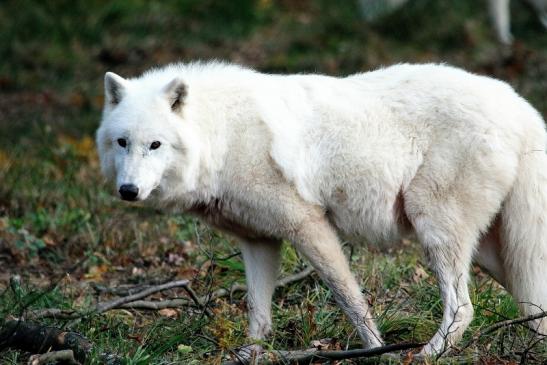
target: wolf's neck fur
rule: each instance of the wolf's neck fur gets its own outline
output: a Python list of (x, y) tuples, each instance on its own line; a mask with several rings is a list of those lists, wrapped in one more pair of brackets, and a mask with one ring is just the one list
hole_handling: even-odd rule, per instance
[(188, 98), (182, 110), (185, 122), (190, 124), (195, 133), (192, 143), (196, 143), (196, 149), (200, 151), (192, 156), (185, 156), (190, 159), (191, 171), (177, 171), (178, 179), (182, 179), (185, 183), (180, 186), (174, 194), (170, 193), (169, 201), (158, 203), (162, 205), (174, 206), (178, 209), (188, 210), (198, 205), (225, 198), (226, 193), (223, 188), (222, 179), (226, 174), (224, 170), (231, 164), (226, 161), (234, 157), (227, 154), (227, 150), (233, 151), (233, 147), (243, 144), (249, 128), (259, 120), (258, 112), (253, 106), (254, 102), (244, 82), (237, 83), (227, 80), (214, 84), (210, 80), (190, 79), (188, 83)]

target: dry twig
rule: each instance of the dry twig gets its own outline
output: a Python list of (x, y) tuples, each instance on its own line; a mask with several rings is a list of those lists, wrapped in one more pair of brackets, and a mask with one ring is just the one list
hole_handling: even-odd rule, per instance
[[(166, 283), (160, 285), (150, 286), (139, 292), (126, 296), (114, 299), (110, 301), (97, 303), (94, 308), (87, 313), (95, 313), (99, 314), (112, 309), (121, 308), (126, 308), (125, 304), (141, 299), (158, 292), (178, 287), (184, 288), (191, 297), (195, 297), (195, 294), (191, 288), (189, 288), (189, 280), (179, 280)], [(27, 316), (32, 319), (49, 318), (72, 319), (77, 319), (82, 317), (85, 313), (79, 313), (73, 310), (65, 310), (54, 308), (49, 308), (40, 310), (29, 312)]]
[[(136, 309), (142, 309), (157, 310), (167, 308), (175, 308), (192, 304), (189, 300), (181, 298), (160, 301), (138, 300), (123, 304), (117, 308)], [(231, 295), (236, 292), (242, 292), (247, 291), (247, 286), (243, 284), (234, 284), (229, 289), (221, 288), (209, 294), (199, 297), (196, 296), (189, 286), (183, 287), (184, 289), (188, 288), (192, 292), (187, 292), (198, 308), (203, 306), (213, 300)], [(298, 281), (302, 280), (310, 275), (314, 271), (312, 267), (307, 267), (307, 268), (299, 272), (280, 279), (276, 284), (276, 288), (283, 287)]]
[(118, 308), (131, 309), (159, 310), (167, 308), (178, 308), (186, 306), (192, 304), (189, 300), (182, 298), (172, 299), (159, 301), (147, 300), (139, 300), (128, 303), (123, 304)]
[[(147, 301), (142, 299), (158, 292), (178, 287), (183, 288), (196, 306), (204, 309), (205, 313), (212, 315), (206, 304), (212, 300), (230, 295), (235, 292), (248, 290), (245, 284), (235, 284), (229, 289), (220, 289), (199, 298), (191, 288), (189, 280), (179, 280), (153, 286), (149, 286), (139, 292), (105, 302), (98, 302), (93, 309), (85, 313), (80, 313), (73, 310), (66, 310), (55, 308), (50, 308), (29, 312), (27, 316), (34, 319), (50, 317), (64, 319), (78, 320), (86, 314), (91, 313), (99, 314), (117, 308), (150, 309), (154, 310), (173, 307), (178, 307), (190, 304), (189, 300), (180, 298), (163, 301)], [(63, 331), (57, 328), (21, 321), (12, 321), (6, 323), (0, 335), (0, 347), (9, 347), (21, 349), (36, 353), (52, 350), (71, 350), (73, 358), (80, 362), (84, 361), (92, 346), (90, 342), (82, 336), (75, 332)], [(276, 283), (276, 287), (282, 287), (301, 280), (313, 273), (313, 268), (309, 267), (302, 271), (281, 279)], [(41, 361), (49, 356), (56, 356), (58, 355), (43, 355), (43, 357), (36, 357), (35, 361)], [(67, 351), (58, 356), (69, 356)]]
[(485, 335), (495, 331), (503, 327), (529, 322), (534, 320), (543, 318), (547, 316), (547, 311), (543, 311), (536, 314), (518, 318), (510, 320), (506, 320), (498, 322), (488, 327), (481, 331), (477, 336), (473, 336), (479, 338)]
[(109, 310), (119, 307), (124, 304), (137, 300), (141, 299), (158, 292), (170, 289), (177, 287), (185, 287), (189, 285), (189, 280), (178, 280), (155, 286), (146, 289), (140, 292), (130, 295), (123, 297), (118, 298), (114, 300), (97, 304), (93, 312), (99, 314)]
[(84, 362), (92, 347), (91, 342), (78, 333), (69, 331), (64, 331), (56, 327), (46, 326), (35, 323), (13, 320), (5, 323), (0, 332), (0, 350), (4, 348), (15, 348), (27, 351), (34, 354), (41, 353), (52, 350), (54, 351), (61, 350), (72, 350), (74, 358), (80, 362)]
[[(547, 317), (547, 311), (543, 311), (536, 314), (522, 317), (514, 319), (510, 319), (501, 321), (487, 327), (476, 334), (465, 344), (458, 349), (460, 353), (464, 350), (477, 342), (481, 338), (493, 332), (502, 328), (507, 327), (518, 324), (521, 324), (535, 320)], [(543, 340), (547, 337), (543, 334), (538, 334), (540, 338), (539, 341)], [(536, 332), (534, 329), (530, 328), (531, 331)]]
[(46, 318), (69, 319), (73, 319), (80, 318), (81, 314), (73, 310), (68, 310), (56, 308), (47, 308), (45, 309), (35, 310), (27, 312), (26, 317), (34, 320), (39, 319)]
[[(63, 350), (70, 350), (73, 358), (77, 363), (84, 363), (92, 351), (93, 345), (87, 338), (76, 332), (63, 330), (55, 327), (43, 325), (36, 323), (13, 320), (5, 323), (0, 330), (0, 351), (9, 348), (17, 349), (29, 352), (35, 354), (45, 353), (49, 351), (57, 352)], [(122, 364), (122, 360), (119, 356), (109, 353), (102, 353), (98, 355), (102, 363), (112, 365)]]
[(47, 364), (51, 362), (61, 362), (69, 364), (75, 364), (79, 365), (80, 363), (74, 359), (74, 354), (72, 350), (59, 350), (61, 351), (46, 352), (48, 353), (33, 355), (29, 357), (28, 365), (40, 365)]
[[(396, 344), (388, 345), (371, 349), (359, 349), (335, 351), (309, 350), (283, 351), (270, 351), (263, 354), (259, 359), (259, 363), (273, 365), (290, 363), (293, 364), (306, 364), (324, 362), (330, 362), (338, 360), (358, 358), (368, 358), (378, 356), (392, 352), (412, 349), (424, 346), (426, 343), (402, 343)], [(237, 365), (242, 363), (239, 361), (227, 361), (221, 365)]]
[[(211, 311), (205, 307), (207, 303), (213, 300), (231, 295), (236, 292), (242, 292), (247, 291), (247, 286), (243, 284), (234, 284), (228, 289), (222, 288), (204, 296), (198, 297), (192, 289), (188, 280), (179, 280), (158, 285), (150, 286), (146, 286), (144, 290), (106, 302), (98, 303), (89, 313), (102, 313), (109, 310), (118, 308), (133, 309), (140, 309), (157, 310), (167, 308), (175, 308), (191, 304), (190, 300), (180, 298), (161, 301), (141, 300), (141, 299), (158, 292), (177, 287), (183, 288), (198, 308), (204, 308), (208, 316), (212, 315)], [(47, 308), (28, 312), (26, 317), (34, 319), (48, 318), (69, 319), (77, 319), (82, 317), (85, 313), (80, 313), (73, 310), (67, 310), (55, 308)], [(313, 271), (313, 267), (309, 267), (299, 272), (280, 279), (276, 284), (276, 288), (283, 287), (308, 277)], [(134, 289), (124, 287), (124, 292), (131, 293)], [(105, 288), (101, 287), (101, 291), (106, 292)], [(115, 288), (107, 291), (112, 292), (115, 292)]]
[[(200, 298), (200, 300), (211, 301), (223, 297), (229, 296), (236, 292), (247, 291), (247, 286), (244, 284), (234, 284), (228, 289), (221, 288), (213, 292), (209, 295)], [(313, 267), (310, 266), (297, 273), (282, 278), (277, 281), (275, 287), (277, 288), (284, 287), (295, 282), (297, 282), (304, 279), (313, 273), (314, 271)]]

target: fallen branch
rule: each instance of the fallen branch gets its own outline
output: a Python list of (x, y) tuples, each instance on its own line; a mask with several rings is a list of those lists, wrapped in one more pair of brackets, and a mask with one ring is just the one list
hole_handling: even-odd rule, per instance
[[(22, 350), (35, 354), (41, 354), (51, 351), (58, 352), (64, 350), (70, 350), (74, 360), (80, 363), (84, 363), (92, 351), (93, 345), (89, 340), (77, 332), (69, 331), (65, 331), (55, 327), (42, 325), (36, 323), (13, 320), (5, 323), (0, 330), (0, 351), (7, 348)], [(107, 353), (99, 354), (102, 363), (112, 365), (122, 364), (121, 358), (116, 355)]]
[(123, 297), (118, 298), (114, 300), (97, 304), (92, 312), (99, 314), (104, 312), (118, 307), (126, 303), (141, 299), (158, 292), (170, 289), (177, 287), (185, 287), (189, 285), (189, 280), (180, 280), (176, 281), (170, 282), (167, 283), (151, 287), (137, 293)]
[[(284, 351), (267, 351), (258, 358), (260, 364), (268, 364), (273, 365), (290, 363), (293, 364), (307, 364), (321, 362), (329, 362), (339, 360), (359, 358), (368, 358), (383, 355), (392, 352), (412, 349), (422, 347), (426, 343), (403, 343), (388, 345), (371, 349), (357, 349), (341, 351), (306, 350)], [(228, 361), (221, 364), (224, 365), (237, 365), (243, 363), (238, 361)]]
[[(209, 295), (204, 296), (199, 299), (206, 302), (220, 298), (233, 295), (233, 293), (238, 292), (247, 291), (247, 286), (244, 284), (234, 284), (228, 289), (221, 288), (213, 292)], [(313, 267), (310, 266), (299, 272), (285, 277), (280, 279), (276, 283), (275, 288), (284, 287), (288, 285), (302, 280), (311, 275), (314, 271)]]
[(140, 303), (135, 303), (139, 300), (157, 292), (177, 287), (183, 288), (198, 307), (203, 308), (208, 316), (212, 316), (211, 312), (197, 296), (190, 286), (188, 280), (180, 280), (154, 286), (151, 286), (140, 292), (113, 300), (105, 303), (99, 303), (96, 307), (96, 313), (101, 313), (108, 310), (118, 308), (125, 308), (158, 309), (168, 308), (174, 304), (178, 307), (189, 304), (187, 300), (176, 299), (168, 301), (165, 301), (168, 303), (162, 305), (159, 303), (165, 303), (162, 301), (140, 301)]
[[(160, 301), (138, 300), (123, 304), (117, 308), (134, 309), (158, 310), (168, 308), (177, 308), (192, 304), (189, 300), (181, 298)], [(243, 292), (247, 291), (247, 286), (243, 284), (234, 284), (228, 289), (222, 288), (215, 291), (210, 294), (199, 297), (189, 292), (188, 293), (198, 308), (204, 306), (209, 302), (216, 299), (232, 295), (236, 292)], [(315, 270), (311, 267), (307, 267), (307, 268), (299, 272), (280, 279), (276, 284), (276, 288), (283, 287), (298, 281), (302, 280), (310, 275)], [(191, 290), (190, 286), (185, 287)]]
[(473, 336), (479, 338), (485, 335), (495, 331), (501, 328), (509, 326), (516, 324), (520, 324), (547, 317), (547, 310), (536, 314), (518, 318), (516, 319), (500, 321), (488, 327), (481, 331), (477, 334), (479, 335)]
[(213, 314), (211, 310), (207, 307), (206, 303), (202, 301), (198, 298), (196, 294), (189, 285), (187, 285), (183, 287), (184, 289), (192, 300), (193, 300), (197, 307), (202, 309), (206, 315), (210, 316), (209, 317), (213, 316)]
[(313, 273), (314, 269), (313, 267), (309, 266), (303, 270), (299, 272), (285, 277), (278, 280), (276, 284), (276, 288), (283, 287), (293, 283), (304, 279)]
[(92, 348), (92, 343), (84, 337), (76, 332), (64, 331), (55, 327), (45, 326), (35, 323), (12, 320), (5, 323), (0, 333), (0, 349), (7, 348), (15, 348), (29, 352), (34, 354), (41, 353), (51, 350), (55, 351), (62, 350), (72, 350), (75, 360), (83, 363), (90, 352)]
[(147, 284), (135, 285), (125, 284), (114, 287), (109, 287), (95, 283), (96, 282), (91, 282), (90, 285), (97, 294), (107, 294), (119, 296), (124, 296), (131, 295), (146, 289), (150, 288), (153, 284)]
[[(247, 291), (247, 286), (243, 284), (234, 284), (228, 289), (222, 288), (204, 296), (198, 297), (192, 289), (188, 280), (179, 280), (157, 285), (149, 285), (133, 287), (123, 286), (123, 289), (109, 288), (95, 284), (93, 284), (94, 289), (99, 292), (118, 293), (132, 293), (128, 295), (106, 302), (99, 303), (91, 310), (85, 313), (78, 312), (73, 310), (67, 310), (55, 308), (50, 308), (32, 311), (27, 312), (26, 317), (36, 320), (37, 319), (46, 318), (69, 319), (76, 320), (89, 313), (95, 313), (99, 314), (109, 310), (118, 308), (156, 310), (167, 308), (176, 308), (189, 305), (191, 303), (188, 299), (179, 298), (162, 301), (140, 300), (152, 294), (177, 287), (180, 287), (184, 289), (197, 307), (203, 309), (208, 316), (213, 315), (206, 305), (211, 301), (220, 298), (232, 295), (237, 292), (243, 292)], [(276, 288), (283, 287), (306, 278), (315, 270), (311, 266), (297, 273), (285, 277), (278, 280), (276, 284)], [(137, 288), (142, 290), (138, 292), (134, 292)]]
[(80, 317), (82, 315), (78, 312), (73, 310), (69, 310), (54, 308), (45, 308), (47, 309), (34, 310), (26, 313), (26, 317), (34, 320), (39, 319), (45, 318), (68, 319), (75, 319)]
[(176, 276), (170, 274), (168, 278), (157, 279), (153, 279), (146, 283), (138, 284), (124, 284), (114, 287), (110, 287), (106, 286), (93, 282), (90, 283), (90, 286), (94, 289), (97, 294), (109, 294), (119, 296), (125, 296), (133, 294), (157, 285), (160, 285), (173, 280)]
[(49, 352), (42, 354), (38, 355), (38, 354), (30, 356), (28, 363), (28, 365), (40, 365), (47, 364), (51, 362), (61, 362), (71, 364), (75, 364), (79, 365), (80, 363), (74, 359), (74, 354), (72, 350), (61, 350), (59, 351)]
[(185, 289), (190, 296), (195, 296), (195, 294), (189, 286), (189, 280), (178, 280), (154, 286), (151, 286), (139, 292), (127, 296), (114, 299), (110, 301), (97, 303), (93, 309), (85, 313), (77, 312), (73, 310), (64, 310), (55, 308), (51, 308), (28, 312), (27, 317), (34, 319), (47, 318), (72, 319), (76, 319), (80, 318), (86, 314), (93, 313), (99, 314), (112, 309), (121, 308), (127, 303), (139, 300), (155, 293), (177, 287), (181, 287)]
[(159, 301), (143, 300), (139, 300), (128, 303), (123, 304), (118, 308), (131, 309), (159, 310), (167, 308), (178, 308), (186, 306), (191, 304), (191, 301), (181, 298), (173, 299)]
[[(547, 310), (536, 314), (518, 318), (514, 319), (510, 319), (501, 321), (487, 327), (476, 334), (465, 344), (458, 349), (460, 353), (478, 341), (478, 340), (486, 335), (491, 333), (502, 328), (507, 327), (518, 324), (522, 324), (531, 321), (547, 317)], [(545, 334), (540, 334), (540, 340), (544, 340), (546, 338)], [(536, 329), (530, 328), (531, 331), (537, 333)]]

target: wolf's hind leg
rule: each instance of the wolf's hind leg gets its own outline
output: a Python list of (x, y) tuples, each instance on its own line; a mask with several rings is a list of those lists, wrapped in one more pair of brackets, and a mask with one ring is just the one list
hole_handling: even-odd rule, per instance
[[(417, 232), (430, 265), (437, 278), (441, 296), (444, 305), (442, 321), (438, 330), (421, 352), (426, 355), (438, 355), (443, 353), (460, 340), (465, 330), (473, 318), (473, 309), (468, 290), (468, 276), (471, 260), (473, 243), (454, 237), (448, 240), (447, 232), (439, 231), (431, 227), (424, 230), (419, 228)], [(423, 227), (425, 223), (418, 223), (419, 227)]]
[(478, 244), (480, 232), (487, 227), (493, 211), (497, 208), (497, 204), (485, 202), (479, 206), (482, 210), (470, 203), (476, 200), (456, 199), (449, 195), (435, 194), (426, 194), (418, 182), (405, 195), (405, 209), (419, 240), (422, 245), (429, 264), (437, 279), (444, 308), (442, 320), (438, 330), (421, 352), (426, 355), (439, 355), (448, 350), (460, 340), (464, 332), (473, 318), (473, 309), (468, 290), (468, 279), (474, 249)]
[(241, 249), (245, 266), (246, 280), (248, 288), (247, 304), (249, 313), (249, 337), (256, 340), (262, 340), (271, 332), (271, 302), (279, 267), (281, 242), (274, 240), (266, 240), (264, 241), (241, 242)]
[(365, 348), (372, 348), (382, 346), (383, 342), (377, 329), (372, 314), (356, 280), (349, 267), (348, 261), (344, 255), (338, 238), (334, 230), (326, 219), (317, 218), (310, 222), (303, 224), (293, 238), (295, 246), (309, 261), (333, 293), (337, 302), (343, 310), (357, 330), (363, 342)]

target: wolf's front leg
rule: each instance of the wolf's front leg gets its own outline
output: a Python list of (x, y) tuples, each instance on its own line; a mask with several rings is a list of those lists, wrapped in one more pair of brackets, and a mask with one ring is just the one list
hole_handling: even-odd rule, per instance
[(266, 240), (258, 242), (242, 242), (241, 246), (245, 267), (246, 278), (248, 289), (247, 302), (249, 314), (249, 337), (256, 340), (261, 340), (265, 338), (271, 330), (271, 302), (279, 267), (281, 242), (274, 240)]
[(382, 346), (383, 342), (374, 322), (373, 316), (354, 276), (350, 271), (349, 264), (343, 253), (338, 237), (329, 222), (325, 218), (314, 219), (300, 227), (293, 238), (296, 247), (309, 261), (334, 294), (336, 300), (355, 327), (363, 342), (365, 348), (372, 348)]

